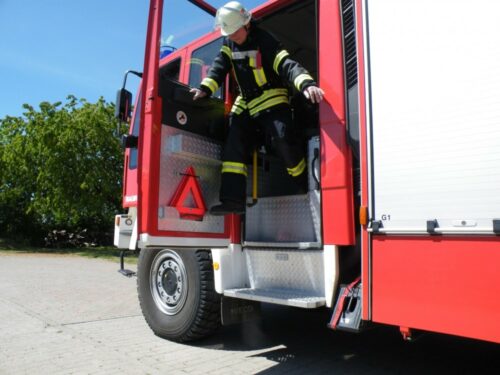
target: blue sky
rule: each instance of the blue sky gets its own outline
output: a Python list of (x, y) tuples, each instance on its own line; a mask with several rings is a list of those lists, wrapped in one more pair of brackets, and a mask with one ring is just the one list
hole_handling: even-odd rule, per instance
[[(95, 102), (101, 95), (108, 101), (114, 101), (117, 89), (121, 86), (124, 72), (129, 69), (142, 70), (149, 1), (145, 0), (0, 0), (0, 119), (7, 115), (20, 116), (23, 111), (22, 104), (27, 103), (37, 108), (41, 101), (64, 101), (69, 94)], [(172, 45), (179, 47), (213, 28), (213, 18), (185, 0), (164, 0), (165, 5), (163, 37), (173, 36)], [(263, 0), (247, 0), (242, 2), (250, 9), (264, 2)], [(128, 89), (135, 91), (139, 81), (131, 76), (127, 84)], [(215, 7), (223, 6), (226, 0), (208, 0)]]

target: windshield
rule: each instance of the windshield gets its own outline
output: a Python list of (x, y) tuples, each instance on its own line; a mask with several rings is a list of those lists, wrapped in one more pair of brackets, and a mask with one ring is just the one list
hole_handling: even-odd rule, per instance
[[(191, 3), (187, 0), (164, 0), (163, 15), (161, 40), (162, 50), (165, 51), (163, 57), (168, 54), (167, 50), (174, 50), (213, 30), (214, 26), (214, 17)], [(241, 0), (240, 2), (249, 10), (266, 2), (265, 0)], [(228, 2), (228, 0), (207, 0), (206, 3), (217, 9)]]

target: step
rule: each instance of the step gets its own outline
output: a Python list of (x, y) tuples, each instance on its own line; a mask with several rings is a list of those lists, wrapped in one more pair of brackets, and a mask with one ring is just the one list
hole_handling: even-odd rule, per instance
[(239, 287), (243, 287), (260, 290), (298, 291), (306, 296), (325, 296), (324, 269), (324, 252), (321, 250), (308, 250), (275, 248), (246, 248), (243, 252), (245, 259), (248, 275), (248, 284), (233, 285), (233, 288)]
[(248, 241), (244, 241), (242, 244), (243, 247), (251, 250), (253, 248), (273, 248), (296, 249), (301, 250), (308, 249), (318, 249), (321, 247), (321, 243), (317, 242), (266, 242)]
[(311, 295), (310, 293), (298, 290), (282, 289), (265, 289), (243, 288), (241, 289), (229, 289), (224, 291), (224, 295), (228, 297), (244, 299), (269, 303), (305, 308), (317, 308), (325, 305), (326, 301), (324, 296)]
[(308, 194), (297, 195), (266, 197), (262, 197), (258, 199), (258, 203), (254, 206), (247, 208), (245, 227), (245, 241), (257, 243), (278, 243), (282, 242), (291, 243), (299, 243), (303, 242), (312, 243), (316, 245), (320, 242), (317, 236), (315, 225), (315, 220), (311, 211), (311, 202)]

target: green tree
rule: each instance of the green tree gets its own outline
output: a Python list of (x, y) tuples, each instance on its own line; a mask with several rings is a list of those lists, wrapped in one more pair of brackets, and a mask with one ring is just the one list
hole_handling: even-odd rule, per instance
[(113, 215), (121, 209), (121, 203), (123, 164), (123, 151), (118, 140), (114, 134), (118, 125), (114, 117), (114, 105), (106, 102), (102, 98), (95, 103), (91, 103), (73, 96), (68, 96), (66, 104), (42, 102), (37, 110), (26, 104), (23, 116), (0, 119), (0, 233), (11, 236), (27, 236), (34, 240), (40, 239), (41, 235), (52, 229), (66, 229), (73, 230), (87, 228), (91, 230), (111, 231)]

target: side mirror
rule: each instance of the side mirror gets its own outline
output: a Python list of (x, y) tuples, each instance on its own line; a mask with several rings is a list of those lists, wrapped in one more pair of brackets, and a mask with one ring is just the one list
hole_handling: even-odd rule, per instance
[(138, 137), (133, 135), (122, 135), (121, 141), (122, 143), (122, 147), (125, 148), (137, 148), (138, 146)]
[(124, 88), (118, 89), (117, 95), (115, 113), (115, 117), (121, 121), (127, 122), (131, 115), (132, 101), (132, 95), (129, 91)]

